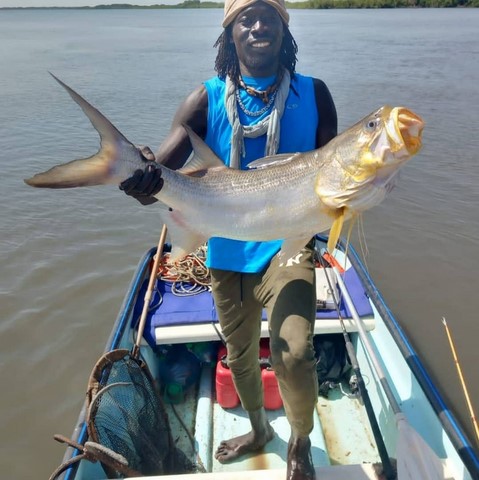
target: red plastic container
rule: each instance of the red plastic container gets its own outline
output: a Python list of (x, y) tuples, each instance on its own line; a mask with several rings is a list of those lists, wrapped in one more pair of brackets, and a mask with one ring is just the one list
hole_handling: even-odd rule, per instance
[(262, 369), (261, 374), (263, 386), (264, 396), (264, 405), (265, 409), (270, 410), (275, 410), (281, 408), (283, 404), (282, 399), (279, 392), (279, 388), (276, 377), (274, 372), (271, 368), (267, 367)]
[[(281, 408), (283, 404), (282, 399), (280, 395), (278, 383), (274, 372), (270, 365), (263, 362), (261, 362), (261, 375), (263, 386), (263, 390), (264, 394), (263, 399), (263, 403), (266, 410), (275, 410)], [(269, 345), (269, 339), (262, 339), (260, 342), (260, 359), (262, 360), (269, 359), (270, 354)]]
[[(232, 379), (231, 372), (224, 361), (226, 357), (226, 351), (225, 347), (221, 347), (218, 353), (218, 359), (216, 369), (216, 396), (218, 404), (224, 408), (233, 408), (239, 405), (240, 401)], [(275, 410), (281, 408), (283, 404), (279, 391), (279, 388), (274, 371), (271, 368), (264, 360), (268, 359), (270, 354), (268, 339), (262, 339), (260, 345), (261, 373), (264, 395), (263, 400), (265, 409), (270, 410)]]
[(224, 408), (233, 408), (239, 405), (240, 401), (234, 385), (230, 369), (228, 368), (224, 359), (226, 359), (226, 347), (221, 347), (218, 353), (218, 359), (216, 367), (216, 397), (219, 405)]

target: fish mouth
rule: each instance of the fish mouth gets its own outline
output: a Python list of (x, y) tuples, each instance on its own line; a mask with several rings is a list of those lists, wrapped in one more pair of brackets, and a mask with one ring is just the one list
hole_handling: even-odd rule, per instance
[(391, 111), (389, 119), (386, 123), (386, 130), (391, 146), (391, 152), (396, 153), (405, 147), (408, 156), (415, 155), (420, 149), (422, 145), (422, 134), (424, 126), (424, 121), (416, 114), (410, 110), (404, 107), (394, 107)]

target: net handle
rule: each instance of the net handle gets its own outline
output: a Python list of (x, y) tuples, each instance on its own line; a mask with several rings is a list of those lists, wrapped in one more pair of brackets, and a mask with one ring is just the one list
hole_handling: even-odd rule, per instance
[(159, 240), (156, 254), (154, 257), (154, 262), (152, 268), (146, 293), (145, 292), (144, 302), (137, 333), (135, 344), (130, 355), (138, 361), (140, 345), (143, 335), (149, 306), (151, 301), (153, 290), (157, 275), (158, 267), (162, 254), (164, 245), (166, 240), (167, 230), (166, 224), (163, 224)]

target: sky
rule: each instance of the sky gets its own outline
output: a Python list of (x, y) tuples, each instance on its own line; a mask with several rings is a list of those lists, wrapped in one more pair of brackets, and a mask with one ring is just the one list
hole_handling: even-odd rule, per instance
[(0, 7), (40, 7), (53, 6), (60, 7), (58, 6), (66, 7), (93, 6), (103, 4), (126, 3), (136, 5), (147, 5), (162, 4), (176, 4), (181, 3), (182, 0), (98, 0), (94, 1), (88, 0), (0, 0)]

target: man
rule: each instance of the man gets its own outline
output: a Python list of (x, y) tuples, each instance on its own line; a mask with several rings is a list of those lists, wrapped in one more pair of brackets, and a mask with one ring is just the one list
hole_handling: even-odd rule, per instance
[[(295, 73), (297, 46), (288, 28), (289, 15), (282, 0), (225, 0), (224, 30), (215, 44), (218, 50), (215, 66), (218, 76), (207, 81), (190, 94), (177, 111), (170, 131), (155, 157), (148, 149), (143, 149), (144, 156), (174, 169), (182, 167), (192, 149), (183, 125), (189, 125), (228, 166), (245, 169), (251, 161), (266, 155), (311, 150), (325, 144), (337, 134), (336, 110), (328, 89), (322, 81)], [(275, 434), (267, 420), (262, 400), (262, 386), (258, 363), (261, 316), (263, 307), (267, 310), (272, 364), (277, 376), (286, 413), (291, 429), (287, 460), (287, 480), (310, 480), (315, 478), (309, 435), (313, 427), (313, 417), (318, 388), (312, 340), (316, 309), (312, 244), (308, 244), (294, 259), (280, 265), (277, 254), (282, 241), (250, 242), (213, 238), (209, 240), (207, 263), (211, 272), (213, 293), (220, 323), (228, 346), (228, 361), (239, 396), (251, 422), (251, 432), (221, 442), (214, 456), (222, 463), (231, 461), (243, 454), (260, 450)], [(139, 170), (119, 187), (145, 205), (157, 201), (151, 197), (163, 186), (160, 170), (149, 167), (145, 172)]]

